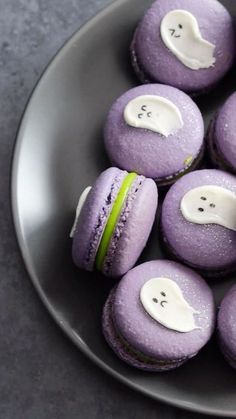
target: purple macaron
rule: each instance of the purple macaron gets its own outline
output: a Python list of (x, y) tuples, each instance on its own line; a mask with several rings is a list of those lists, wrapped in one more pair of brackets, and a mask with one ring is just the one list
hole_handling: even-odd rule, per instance
[(71, 236), (73, 237), (72, 252), (74, 263), (80, 268), (90, 271), (97, 269), (107, 276), (118, 277), (127, 272), (135, 263), (146, 244), (155, 218), (158, 197), (156, 185), (153, 180), (112, 167), (104, 171), (98, 178), (92, 188), (86, 188), (81, 197), (78, 204), (76, 220), (73, 227)]
[(211, 157), (214, 164), (218, 167), (236, 174), (236, 120), (235, 116), (236, 112), (236, 91), (228, 99), (224, 104), (215, 117), (211, 123), (208, 132), (208, 141)]
[(118, 98), (112, 106), (108, 114), (104, 130), (105, 147), (112, 164), (128, 171), (134, 171), (140, 174), (154, 179), (159, 186), (171, 184), (181, 175), (197, 167), (202, 155), (204, 146), (204, 125), (202, 116), (197, 106), (188, 95), (175, 88), (166, 85), (150, 84), (133, 88)]
[(173, 256), (179, 259), (183, 262), (199, 270), (207, 276), (220, 276), (236, 270), (236, 176), (219, 170), (211, 169), (192, 172), (186, 175), (177, 181), (170, 189), (167, 194), (163, 203), (161, 220), (164, 243)]
[(131, 51), (133, 66), (140, 80), (145, 83), (158, 82), (174, 86), (189, 93), (202, 93), (216, 85), (232, 66), (235, 55), (235, 44), (236, 38), (232, 18), (224, 6), (216, 0), (157, 0), (151, 6), (137, 27), (131, 46)]
[(133, 367), (148, 371), (166, 371), (178, 367), (197, 354), (202, 347), (207, 343), (213, 333), (215, 321), (215, 306), (212, 291), (204, 280), (196, 273), (190, 269), (176, 262), (164, 260), (157, 260), (144, 263), (134, 268), (128, 272), (111, 292), (104, 306), (102, 323), (103, 331), (106, 340), (117, 356)]
[(236, 284), (227, 292), (221, 303), (218, 315), (217, 325), (219, 341), (222, 352), (226, 359), (233, 368), (236, 368)]

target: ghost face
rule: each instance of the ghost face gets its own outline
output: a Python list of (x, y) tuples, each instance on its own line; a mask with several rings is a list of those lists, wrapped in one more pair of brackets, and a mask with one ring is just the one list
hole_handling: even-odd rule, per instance
[(167, 328), (180, 332), (189, 332), (199, 328), (195, 323), (194, 314), (199, 314), (188, 303), (185, 299), (179, 286), (172, 280), (167, 278), (163, 278), (153, 278), (146, 282), (143, 286), (140, 293), (140, 300), (146, 312), (155, 320)]
[(198, 23), (195, 17), (190, 13), (185, 10), (174, 10), (165, 15), (162, 20), (160, 30), (162, 39), (167, 48), (187, 67), (193, 70), (198, 70), (202, 68), (208, 68), (213, 66), (215, 62), (214, 54), (215, 46), (202, 38)]
[(186, 220), (196, 224), (217, 224), (229, 229), (236, 231), (236, 195), (227, 189), (213, 185), (207, 185), (195, 188), (186, 193), (182, 199), (180, 208), (183, 215)]
[(171, 134), (175, 132), (183, 127), (183, 122), (181, 114), (179, 110), (176, 105), (167, 99), (159, 96), (153, 95), (143, 95), (135, 98), (130, 101), (126, 106), (124, 112), (124, 118), (126, 123), (131, 126), (137, 128), (141, 128), (148, 129), (167, 137)]
[(175, 43), (175, 39), (187, 40), (191, 34), (191, 30), (190, 26), (189, 21), (185, 21), (183, 25), (183, 18), (183, 16), (179, 17), (179, 22), (182, 22), (182, 23), (177, 23), (176, 18), (176, 16), (172, 14), (169, 14), (168, 17), (166, 15), (166, 25), (168, 21), (168, 32), (169, 38), (175, 45), (179, 45), (177, 41)]

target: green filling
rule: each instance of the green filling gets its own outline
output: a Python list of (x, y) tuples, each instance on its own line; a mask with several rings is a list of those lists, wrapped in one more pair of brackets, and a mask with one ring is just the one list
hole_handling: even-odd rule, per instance
[(103, 266), (104, 261), (111, 239), (118, 220), (120, 216), (125, 200), (133, 182), (136, 179), (137, 175), (136, 173), (129, 173), (125, 178), (122, 184), (114, 203), (103, 233), (99, 246), (98, 250), (96, 255), (95, 264), (97, 270), (101, 271)]
[(127, 353), (128, 353), (135, 359), (140, 362), (144, 362), (146, 364), (159, 367), (176, 365), (177, 363), (184, 362), (186, 358), (181, 358), (183, 359), (169, 361), (167, 360), (160, 360), (156, 359), (153, 357), (148, 356), (140, 352), (131, 346), (123, 336), (119, 333), (116, 325), (112, 316), (112, 299), (109, 303), (109, 308), (111, 319), (112, 327), (114, 334), (116, 338), (121, 344)]

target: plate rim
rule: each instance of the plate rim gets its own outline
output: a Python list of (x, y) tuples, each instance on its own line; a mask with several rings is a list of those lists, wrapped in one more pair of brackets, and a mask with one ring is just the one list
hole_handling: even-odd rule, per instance
[(51, 71), (56, 60), (62, 57), (71, 47), (75, 40), (76, 41), (93, 26), (111, 12), (120, 7), (129, 0), (113, 0), (111, 4), (103, 8), (91, 18), (90, 18), (76, 30), (73, 33), (62, 45), (51, 58), (33, 88), (27, 100), (19, 122), (14, 142), (10, 167), (10, 187), (11, 215), (14, 227), (14, 231), (19, 250), (25, 266), (28, 275), (39, 297), (56, 324), (82, 353), (104, 371), (114, 378), (136, 391), (157, 401), (162, 402), (176, 408), (183, 409), (192, 412), (224, 417), (236, 417), (236, 410), (228, 411), (205, 407), (191, 402), (176, 399), (168, 395), (158, 394), (144, 388), (140, 385), (133, 382), (120, 373), (115, 370), (93, 353), (93, 351), (82, 342), (77, 334), (63, 322), (49, 301), (40, 284), (38, 276), (34, 270), (27, 248), (20, 222), (17, 198), (17, 177), (20, 160), (20, 152), (24, 137), (23, 132), (23, 127), (29, 113), (33, 99), (36, 96), (42, 82), (50, 71)]

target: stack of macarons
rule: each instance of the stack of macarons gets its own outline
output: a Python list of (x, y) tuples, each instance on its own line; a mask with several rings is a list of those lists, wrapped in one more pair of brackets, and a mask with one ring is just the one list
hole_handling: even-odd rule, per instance
[[(100, 174), (92, 187), (87, 187), (82, 193), (77, 206), (75, 221), (71, 232), (72, 242), (72, 257), (78, 268), (90, 271), (99, 271), (106, 276), (120, 280), (110, 293), (103, 309), (102, 328), (106, 341), (121, 360), (134, 367), (148, 371), (165, 371), (178, 367), (196, 355), (206, 344), (211, 337), (215, 328), (217, 313), (211, 288), (204, 279), (221, 278), (236, 271), (236, 175), (236, 93), (232, 94), (218, 111), (209, 126), (206, 137), (203, 117), (192, 97), (213, 89), (232, 67), (236, 50), (236, 39), (233, 21), (229, 13), (218, 0), (157, 0), (152, 5), (138, 25), (131, 44), (131, 57), (134, 70), (142, 84), (123, 93), (111, 106), (104, 125), (104, 145), (112, 166)], [(220, 347), (229, 363), (236, 368), (236, 284), (224, 298), (219, 311), (217, 324)], [(160, 221), (161, 244), (171, 260), (155, 260), (134, 267), (149, 238), (159, 205), (158, 189), (161, 189), (162, 203)], [(201, 169), (202, 158), (208, 152), (213, 167)]]

